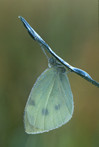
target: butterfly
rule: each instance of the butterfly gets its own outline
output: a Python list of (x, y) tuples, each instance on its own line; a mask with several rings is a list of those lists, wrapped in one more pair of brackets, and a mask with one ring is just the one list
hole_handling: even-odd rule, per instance
[[(18, 16), (24, 25), (30, 35), (34, 40), (38, 42), (42, 49), (48, 60), (48, 67), (37, 79), (31, 91), (25, 108), (24, 119), (25, 129), (26, 133), (31, 134), (36, 134), (50, 131), (51, 130), (55, 129), (65, 124), (72, 118), (74, 107), (73, 100), (73, 96), (69, 82), (68, 78), (67, 76), (68, 72), (73, 72), (90, 82), (94, 85), (98, 87), (99, 87), (99, 83), (92, 79), (90, 75), (86, 72), (85, 71), (78, 68), (72, 66), (65, 61), (56, 54), (49, 46), (35, 31), (29, 24), (22, 16)], [(52, 57), (47, 57), (46, 50), (51, 56)]]

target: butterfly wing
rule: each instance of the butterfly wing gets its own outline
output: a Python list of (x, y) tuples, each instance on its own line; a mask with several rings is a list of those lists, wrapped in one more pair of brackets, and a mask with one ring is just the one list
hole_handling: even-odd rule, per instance
[(69, 121), (71, 119), (73, 111), (73, 97), (68, 79), (66, 72), (63, 72), (65, 73), (59, 71), (55, 68), (51, 67), (42, 73), (40, 77), (37, 80), (32, 89), (27, 102), (25, 109), (24, 119), (25, 127), (26, 132), (30, 134), (34, 134), (39, 133), (46, 132), (53, 129), (57, 128)]

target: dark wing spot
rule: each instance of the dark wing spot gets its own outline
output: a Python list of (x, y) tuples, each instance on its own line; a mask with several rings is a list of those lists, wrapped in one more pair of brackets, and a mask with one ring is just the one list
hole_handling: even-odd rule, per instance
[(58, 105), (55, 105), (55, 110), (59, 110), (60, 108), (60, 104), (56, 104)]
[(42, 112), (43, 115), (48, 115), (48, 109), (44, 109), (43, 107)]
[(35, 101), (31, 99), (29, 101), (29, 105), (35, 106)]

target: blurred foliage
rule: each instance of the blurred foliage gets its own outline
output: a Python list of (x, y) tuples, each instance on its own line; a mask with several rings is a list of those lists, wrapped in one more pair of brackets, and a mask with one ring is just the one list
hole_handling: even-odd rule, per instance
[(48, 133), (44, 133), (39, 135), (28, 135), (24, 132), (24, 128), (23, 119), (24, 109), (29, 93), (36, 79), (47, 67), (47, 61), (40, 48), (30, 37), (27, 33), (22, 24), (18, 18), (19, 15), (23, 16), (52, 48), (55, 52), (72, 65), (79, 67), (83, 69), (89, 73), (95, 80), (99, 81), (99, 55), (98, 32), (98, 6), (97, 1), (89, 0), (70, 0), (30, 0), (26, 1), (22, 0), (0, 0), (0, 68), (0, 147), (41, 147), (67, 147), (65, 146), (72, 147), (99, 147), (99, 89), (78, 76), (74, 74), (70, 73), (69, 77), (74, 97), (75, 109), (73, 117), (69, 123), (58, 129), (52, 131)]

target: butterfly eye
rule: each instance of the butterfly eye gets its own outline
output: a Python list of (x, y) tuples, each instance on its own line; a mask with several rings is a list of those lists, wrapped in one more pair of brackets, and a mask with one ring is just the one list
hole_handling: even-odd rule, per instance
[(51, 59), (50, 57), (48, 61), (49, 65), (50, 67), (51, 65), (51, 67), (56, 65), (56, 61), (52, 56)]
[(53, 65), (56, 63), (54, 58), (52, 57), (50, 58), (49, 59), (49, 63)]

